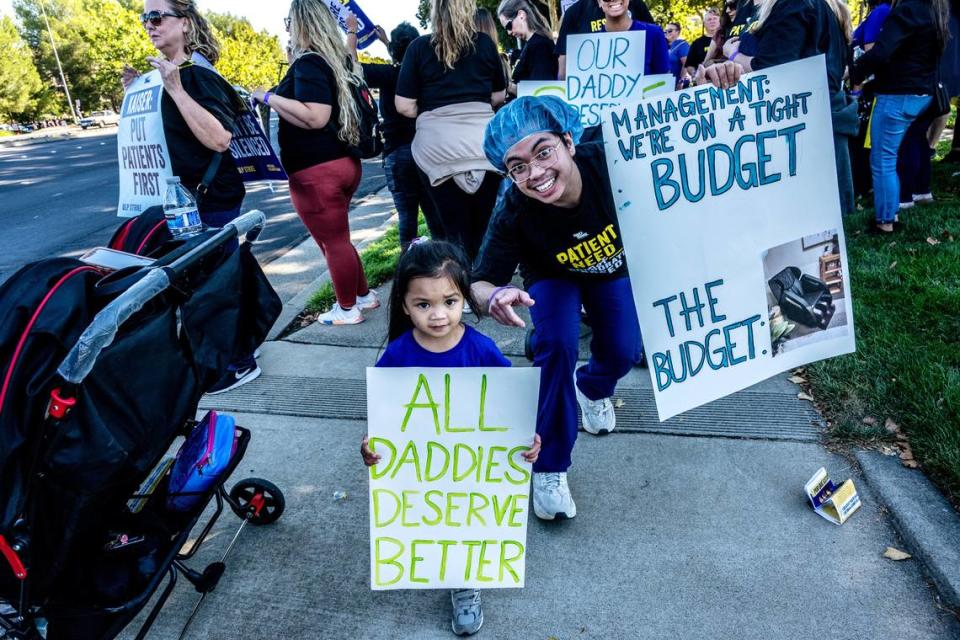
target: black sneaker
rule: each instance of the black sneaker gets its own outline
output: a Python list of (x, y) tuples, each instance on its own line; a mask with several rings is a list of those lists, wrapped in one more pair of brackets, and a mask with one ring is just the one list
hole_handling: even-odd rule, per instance
[(239, 387), (257, 378), (263, 372), (252, 355), (251, 356), (244, 359), (239, 363), (230, 366), (227, 371), (206, 393), (209, 395), (219, 394)]

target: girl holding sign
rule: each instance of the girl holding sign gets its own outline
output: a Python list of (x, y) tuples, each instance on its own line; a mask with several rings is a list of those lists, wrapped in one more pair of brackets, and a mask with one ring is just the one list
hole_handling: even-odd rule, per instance
[[(542, 369), (536, 432), (543, 438), (543, 454), (533, 468), (533, 503), (535, 514), (542, 519), (573, 518), (577, 510), (566, 480), (577, 435), (577, 406), (579, 402), (585, 430), (595, 434), (608, 433), (616, 427), (612, 397), (617, 383), (641, 357), (639, 330), (602, 142), (578, 143), (583, 131), (578, 110), (556, 97), (521, 97), (504, 107), (487, 126), (484, 148), (490, 161), (513, 180), (513, 185), (499, 200), (474, 270), (473, 296), (499, 323), (524, 328), (525, 324), (511, 307), (528, 306), (536, 329), (532, 342), (534, 364)], [(585, 309), (593, 330), (590, 362), (577, 369), (581, 307)], [(509, 284), (519, 263), (527, 291)]]
[[(452, 244), (440, 241), (418, 240), (413, 243), (398, 263), (390, 303), (389, 343), (376, 367), (499, 367), (511, 365), (491, 339), (461, 322), (465, 303), (472, 299), (468, 264), (462, 251)], [(474, 589), (451, 590), (452, 614), (451, 626), (456, 635), (471, 635), (479, 630), (483, 622), (480, 592)], [(366, 466), (376, 465), (382, 457), (369, 448), (365, 437), (361, 443), (361, 453)], [(527, 462), (536, 463), (540, 449), (540, 438), (537, 434), (530, 449), (521, 454)]]

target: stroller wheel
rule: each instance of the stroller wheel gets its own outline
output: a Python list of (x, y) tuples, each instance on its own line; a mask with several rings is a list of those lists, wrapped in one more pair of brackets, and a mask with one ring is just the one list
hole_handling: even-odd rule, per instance
[(257, 525), (269, 524), (277, 520), (283, 513), (285, 506), (285, 501), (282, 491), (274, 484), (266, 480), (258, 478), (247, 478), (236, 483), (230, 491), (229, 495), (235, 504), (230, 505), (238, 517), (249, 520), (250, 524)]

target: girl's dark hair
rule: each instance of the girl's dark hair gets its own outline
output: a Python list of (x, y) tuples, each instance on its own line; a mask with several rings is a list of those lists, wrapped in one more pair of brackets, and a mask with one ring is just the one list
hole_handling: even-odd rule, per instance
[(396, 64), (402, 63), (406, 51), (411, 42), (420, 35), (418, 31), (414, 26), (407, 22), (402, 22), (390, 32), (390, 43), (387, 50)]
[(401, 257), (398, 263), (389, 302), (389, 319), (388, 340), (392, 341), (414, 327), (409, 317), (405, 312), (403, 306), (404, 298), (410, 283), (415, 278), (434, 278), (447, 277), (453, 282), (467, 303), (474, 309), (479, 308), (471, 295), (469, 263), (467, 256), (461, 248), (448, 242), (428, 240), (412, 244)]

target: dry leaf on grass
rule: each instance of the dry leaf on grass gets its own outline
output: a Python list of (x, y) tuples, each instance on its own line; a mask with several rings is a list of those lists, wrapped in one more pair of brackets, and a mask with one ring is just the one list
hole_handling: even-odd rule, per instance
[(896, 447), (888, 445), (881, 445), (881, 454), (888, 456), (899, 456), (900, 452)]
[(883, 556), (889, 559), (896, 561), (900, 561), (908, 559), (912, 557), (910, 554), (892, 547), (887, 547), (884, 552)]
[(801, 392), (797, 394), (798, 399), (802, 400), (806, 400), (811, 402), (815, 401), (813, 397), (803, 392)]
[(889, 266), (888, 269), (891, 270), (895, 268), (897, 264), (897, 261), (893, 261)]
[(871, 416), (864, 416), (862, 419), (863, 424), (864, 424), (871, 427), (876, 426), (877, 422), (877, 419)]
[(902, 444), (902, 450), (900, 454), (900, 459), (904, 461), (910, 461), (915, 459), (913, 455), (912, 450), (908, 444)]
[(617, 398), (614, 404), (615, 408), (622, 408), (625, 404), (624, 400)]
[(909, 460), (902, 460), (902, 464), (906, 467), (911, 469), (915, 469), (919, 468), (919, 462), (913, 458)]
[(937, 246), (940, 242), (940, 241), (932, 237), (926, 237), (926, 242), (932, 246)]
[(807, 382), (807, 380), (801, 376), (797, 375), (793, 375), (795, 376), (791, 376), (787, 379), (794, 384), (802, 384)]
[(900, 429), (898, 425), (889, 417), (885, 420), (884, 427), (888, 433), (893, 434), (898, 433)]

